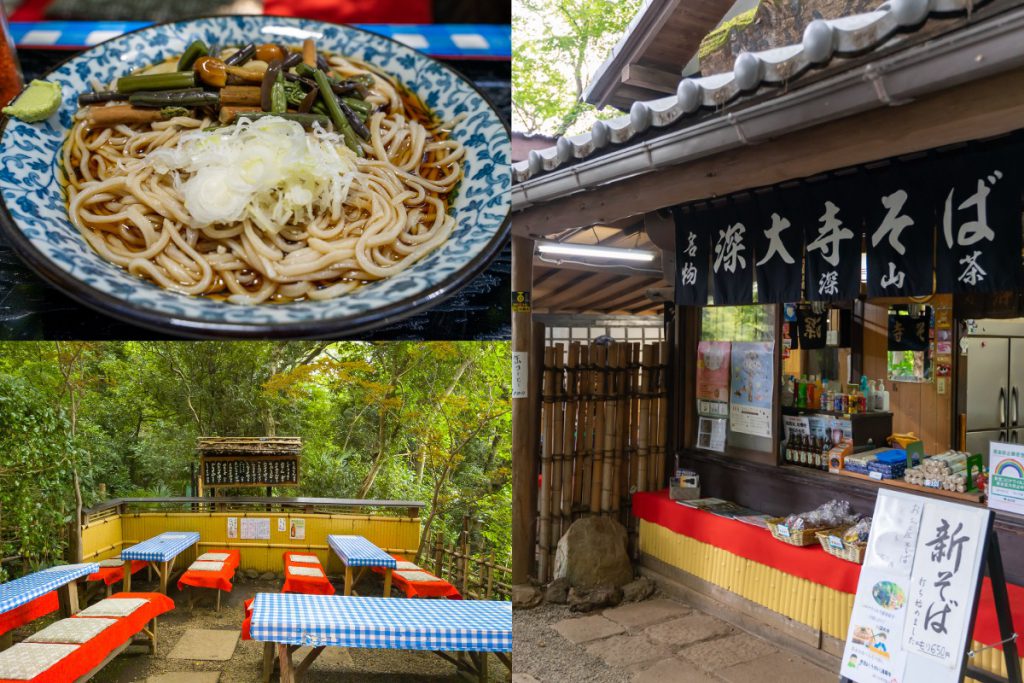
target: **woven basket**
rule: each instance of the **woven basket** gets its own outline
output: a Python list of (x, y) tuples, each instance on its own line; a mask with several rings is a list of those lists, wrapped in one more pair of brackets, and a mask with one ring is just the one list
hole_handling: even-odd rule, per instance
[(766, 523), (773, 537), (782, 542), (797, 546), (809, 546), (814, 545), (817, 541), (815, 534), (819, 532), (828, 533), (832, 529), (821, 528), (794, 530), (790, 529), (781, 523), (786, 519), (784, 517), (768, 518)]
[[(824, 531), (819, 531), (815, 534), (822, 548), (828, 553), (839, 558), (858, 564), (863, 564), (867, 543), (848, 543), (842, 538), (844, 534), (849, 527), (840, 527), (840, 528)], [(841, 547), (838, 547), (830, 541), (830, 537), (834, 537), (838, 542)]]

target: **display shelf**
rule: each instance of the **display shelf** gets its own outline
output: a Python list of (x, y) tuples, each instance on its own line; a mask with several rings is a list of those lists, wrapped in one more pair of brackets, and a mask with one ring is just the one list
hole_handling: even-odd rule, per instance
[(887, 411), (879, 411), (857, 412), (853, 413), (847, 412), (826, 411), (813, 408), (808, 408), (788, 407), (782, 406), (782, 415), (799, 416), (824, 415), (836, 418), (853, 420), (885, 416), (891, 417), (894, 413)]
[(975, 503), (982, 503), (984, 499), (983, 493), (975, 492), (966, 492), (962, 493), (911, 484), (903, 480), (893, 479), (875, 479), (869, 476), (844, 470), (834, 474), (847, 477), (869, 481), (883, 486), (928, 494)]

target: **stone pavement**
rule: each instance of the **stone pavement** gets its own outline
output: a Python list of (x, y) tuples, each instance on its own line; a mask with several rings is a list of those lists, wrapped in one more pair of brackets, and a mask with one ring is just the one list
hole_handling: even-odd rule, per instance
[[(567, 610), (553, 614), (543, 655), (548, 658), (555, 652), (566, 652), (585, 671), (590, 663), (582, 661), (578, 648), (597, 660), (611, 675), (607, 680), (632, 681), (636, 683), (735, 683), (764, 682), (834, 683), (838, 676), (789, 652), (781, 651), (768, 640), (746, 633), (717, 618), (660, 594), (646, 601), (626, 604), (591, 615), (571, 616)], [(546, 664), (536, 668), (513, 657), (513, 683), (548, 683), (542, 672), (557, 669)], [(560, 667), (559, 680), (565, 680), (565, 669), (573, 670), (574, 665)], [(567, 647), (565, 641), (578, 647)], [(588, 680), (585, 673), (580, 680)]]

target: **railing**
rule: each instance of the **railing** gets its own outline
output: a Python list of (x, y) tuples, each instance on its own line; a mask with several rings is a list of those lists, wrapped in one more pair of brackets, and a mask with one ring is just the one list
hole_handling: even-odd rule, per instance
[(418, 517), (421, 509), (425, 507), (424, 502), (399, 500), (317, 498), (292, 498), (239, 496), (235, 497), (172, 497), (150, 498), (122, 498), (107, 500), (83, 511), (82, 523), (87, 524), (107, 517), (138, 512), (169, 511), (241, 511), (245, 510), (275, 512), (308, 513), (334, 513), (349, 512), (355, 509), (383, 512), (403, 511), (408, 517)]
[(509, 600), (511, 595), (511, 568), (506, 565), (497, 564), (494, 553), (484, 548), (473, 548), (468, 541), (468, 534), (462, 533), (458, 542), (451, 545), (445, 544), (443, 538), (439, 535), (426, 539), (423, 545), (421, 566), (431, 569), (435, 575), (455, 585), (465, 598), (492, 600)]

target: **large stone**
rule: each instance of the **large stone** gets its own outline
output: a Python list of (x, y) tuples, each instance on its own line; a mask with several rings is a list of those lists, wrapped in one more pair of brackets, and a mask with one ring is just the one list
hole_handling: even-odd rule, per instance
[(277, 575), (273, 572), (263, 572), (259, 577), (259, 580), (266, 581), (273, 581), (277, 579)]
[(690, 615), (657, 624), (646, 628), (645, 632), (652, 640), (666, 644), (679, 647), (714, 638), (730, 635), (733, 631), (732, 627), (727, 623), (709, 615), (701, 613), (695, 613)]
[(568, 596), (570, 585), (567, 578), (563, 577), (553, 580), (545, 589), (544, 599), (547, 603), (556, 604), (566, 604), (568, 600)]
[(647, 577), (642, 576), (623, 586), (623, 602), (634, 602), (644, 600), (651, 596), (654, 592), (656, 588), (654, 581)]
[(798, 681), (802, 683), (833, 683), (836, 678), (835, 674), (817, 666), (795, 655), (779, 652), (717, 671), (716, 674), (730, 683), (744, 683), (757, 680), (766, 681)]
[(589, 653), (601, 659), (604, 663), (613, 668), (622, 669), (651, 662), (671, 656), (672, 652), (667, 646), (653, 642), (643, 636), (618, 635), (592, 644), (586, 648)]
[(169, 672), (150, 676), (146, 679), (146, 683), (218, 683), (220, 676), (220, 672), (204, 672), (192, 671), (190, 672)]
[(169, 659), (181, 659), (205, 661), (226, 661), (232, 659), (240, 634), (239, 630), (191, 629), (185, 631), (167, 657)]
[(616, 608), (607, 610), (603, 613), (605, 617), (617, 622), (628, 628), (643, 627), (671, 619), (685, 616), (691, 613), (691, 609), (682, 603), (667, 599), (656, 599), (635, 603), (629, 603)]
[[(662, 659), (636, 674), (632, 679), (633, 683), (720, 683), (718, 679), (694, 667), (691, 663), (676, 658)], [(754, 681), (760, 679), (752, 677), (745, 681)], [(784, 680), (782, 679), (763, 679), (759, 680)]]
[(710, 640), (706, 640), (683, 649), (678, 654), (707, 672), (717, 672), (736, 665), (761, 659), (778, 651), (766, 641), (756, 637), (743, 633)]
[(541, 603), (543, 596), (539, 589), (529, 584), (520, 584), (512, 586), (512, 601), (513, 609), (530, 609), (535, 607)]
[(599, 615), (594, 615), (583, 617), (566, 619), (556, 623), (551, 627), (563, 637), (573, 643), (578, 644), (605, 638), (623, 633), (625, 629), (621, 626)]
[(579, 590), (575, 588), (571, 588), (568, 595), (568, 604), (571, 612), (588, 612), (606, 607), (612, 607), (619, 604), (622, 600), (622, 589), (612, 586), (600, 586), (589, 590)]
[(633, 580), (633, 570), (627, 551), (627, 531), (622, 525), (610, 517), (585, 517), (574, 522), (558, 542), (555, 565), (555, 578), (566, 577), (573, 588), (589, 589), (607, 585), (620, 587)]

